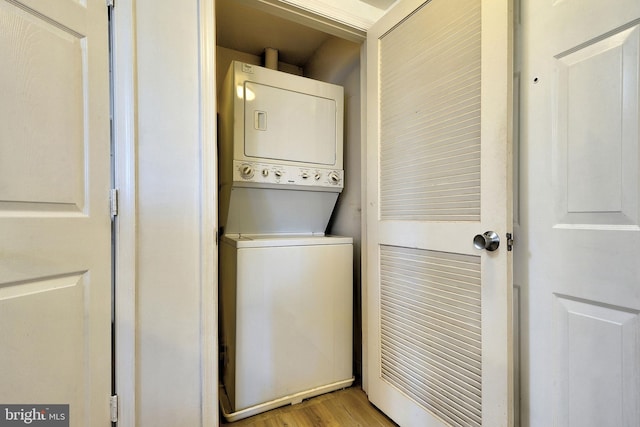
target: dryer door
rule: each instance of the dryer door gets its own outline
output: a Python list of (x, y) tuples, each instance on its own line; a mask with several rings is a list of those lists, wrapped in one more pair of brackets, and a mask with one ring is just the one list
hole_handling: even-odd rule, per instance
[(334, 167), (336, 161), (337, 137), (337, 108), (335, 100), (247, 81), (244, 86), (245, 94), (245, 137), (244, 156), (251, 157), (326, 165)]

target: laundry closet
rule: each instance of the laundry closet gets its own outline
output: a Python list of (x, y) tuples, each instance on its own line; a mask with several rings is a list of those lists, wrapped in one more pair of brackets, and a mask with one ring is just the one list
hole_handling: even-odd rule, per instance
[[(218, 139), (220, 245), (219, 285), (220, 365), (222, 412), (230, 422), (302, 399), (348, 386), (361, 378), (360, 214), (361, 196), (360, 44), (330, 35), (233, 0), (220, 0), (216, 2), (217, 51), (216, 64), (219, 134)], [(286, 137), (277, 133), (281, 122), (297, 116), (298, 124), (285, 126)], [(298, 142), (279, 143), (289, 137)]]

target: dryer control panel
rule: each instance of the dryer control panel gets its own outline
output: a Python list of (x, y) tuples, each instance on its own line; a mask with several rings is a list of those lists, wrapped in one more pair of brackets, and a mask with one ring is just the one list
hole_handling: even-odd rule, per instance
[(233, 182), (258, 183), (276, 185), (292, 185), (308, 187), (317, 187), (332, 188), (336, 191), (341, 191), (344, 185), (344, 170), (272, 164), (259, 162), (234, 161), (233, 174)]

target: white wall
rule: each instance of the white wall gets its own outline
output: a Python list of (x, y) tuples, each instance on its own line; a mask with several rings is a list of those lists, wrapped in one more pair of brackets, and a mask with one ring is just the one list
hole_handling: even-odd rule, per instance
[[(136, 130), (130, 137), (131, 150), (128, 154), (134, 163), (125, 178), (116, 174), (116, 179), (133, 182), (127, 190), (135, 194), (133, 206), (129, 206), (134, 212), (134, 279), (130, 298), (135, 300), (133, 351), (135, 355), (133, 366), (121, 356), (116, 367), (134, 372), (134, 391), (122, 401), (121, 413), (131, 414), (122, 425), (162, 427), (214, 425), (218, 407), (215, 393), (215, 360), (206, 355), (215, 353), (215, 335), (207, 331), (215, 330), (215, 284), (210, 266), (215, 264), (213, 255), (208, 266), (204, 254), (215, 254), (214, 235), (215, 210), (206, 205), (215, 195), (206, 195), (207, 179), (215, 174), (215, 158), (207, 159), (208, 145), (214, 145), (215, 118), (212, 133), (200, 118), (204, 103), (201, 93), (207, 90), (201, 78), (215, 77), (206, 75), (206, 48), (201, 31), (208, 30), (213, 34), (212, 26), (199, 12), (202, 7), (213, 15), (213, 1), (168, 0), (160, 3), (150, 0), (137, 0), (132, 5), (116, 4), (121, 8), (130, 8), (128, 12), (115, 12), (115, 25), (129, 25), (131, 58), (136, 63), (131, 68), (131, 102), (134, 106), (130, 119)], [(123, 298), (117, 290), (126, 291), (127, 285), (116, 282), (116, 298)], [(117, 94), (121, 84), (117, 78), (114, 89)], [(126, 390), (126, 379), (120, 378), (121, 387)], [(116, 94), (116, 116), (120, 113)], [(214, 319), (208, 326), (202, 319)], [(121, 331), (130, 326), (119, 324)], [(120, 73), (116, 62), (114, 74)], [(131, 215), (126, 209), (121, 215)]]
[(197, 2), (177, 2), (172, 6), (165, 3), (161, 8), (153, 0), (136, 1), (138, 69), (138, 228), (139, 232), (137, 296), (138, 300), (138, 423), (142, 426), (200, 425), (200, 372), (199, 229), (199, 188), (198, 87), (197, 83), (198, 63)]

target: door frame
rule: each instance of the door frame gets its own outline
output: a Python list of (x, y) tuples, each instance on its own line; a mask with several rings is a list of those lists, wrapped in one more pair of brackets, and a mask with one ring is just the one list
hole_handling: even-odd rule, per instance
[[(115, 316), (114, 331), (116, 335), (114, 361), (116, 388), (121, 404), (119, 408), (119, 426), (134, 427), (136, 422), (136, 358), (137, 339), (136, 330), (137, 216), (137, 122), (135, 2), (119, 2), (112, 12), (113, 106), (114, 182), (119, 191), (119, 213), (115, 221)], [(200, 284), (202, 299), (201, 307), (202, 419), (205, 426), (218, 425), (217, 384), (218, 380), (217, 357), (217, 264), (209, 261), (218, 259), (217, 236), (211, 230), (217, 230), (217, 188), (215, 56), (215, 0), (199, 0), (200, 97), (201, 179), (201, 275)], [(366, 141), (366, 121), (367, 115), (365, 34), (361, 29), (345, 25), (316, 14), (311, 10), (305, 10), (261, 0), (252, 1), (273, 12), (277, 8), (277, 14), (291, 18), (345, 39), (363, 43), (361, 49), (361, 112), (360, 121), (362, 140)], [(368, 386), (368, 358), (367, 305), (362, 303), (362, 387), (366, 393)], [(366, 219), (366, 162), (361, 162), (361, 176), (363, 184), (361, 189), (362, 217)], [(367, 272), (367, 257), (363, 254), (361, 267), (362, 287), (362, 302), (368, 299)], [(367, 246), (366, 221), (361, 222), (362, 248)], [(365, 142), (361, 147), (361, 159), (366, 159), (367, 146)]]
[[(115, 336), (114, 367), (115, 390), (119, 401), (118, 426), (135, 427), (137, 418), (137, 321), (136, 314), (138, 302), (136, 296), (138, 231), (137, 192), (138, 157), (137, 148), (137, 68), (135, 2), (118, 3), (112, 10), (111, 18), (112, 46), (112, 80), (113, 114), (112, 135), (113, 145), (114, 185), (118, 190), (118, 214), (114, 221), (115, 290), (114, 301), (115, 309), (114, 332)], [(215, 0), (198, 0), (198, 21), (200, 68), (199, 80), (200, 94), (200, 146), (201, 150), (200, 175), (200, 258), (201, 332), (200, 338), (201, 358), (201, 416), (203, 426), (217, 426), (219, 421), (218, 394), (218, 298), (217, 265), (218, 254), (217, 217), (217, 109), (216, 86)], [(247, 2), (252, 1), (276, 14), (301, 21), (308, 25), (352, 41), (364, 41), (364, 31), (324, 17), (311, 11), (273, 3), (264, 5), (262, 0), (243, 0)]]
[[(118, 396), (118, 426), (135, 427), (137, 418), (137, 320), (136, 315), (138, 302), (136, 298), (137, 276), (137, 166), (138, 162), (137, 143), (137, 68), (135, 2), (119, 2), (112, 8), (110, 27), (112, 38), (111, 54), (112, 64), (112, 95), (113, 121), (112, 126), (114, 185), (118, 192), (118, 214), (114, 219), (114, 293), (115, 316), (113, 327), (115, 349), (113, 365), (116, 392)], [(217, 171), (215, 49), (215, 0), (198, 0), (200, 116), (200, 202), (200, 283), (201, 307), (200, 332), (201, 408), (202, 426), (218, 426), (217, 313), (217, 263), (212, 261), (217, 259)]]
[(118, 190), (118, 215), (113, 219), (114, 273), (113, 303), (114, 307), (113, 342), (115, 347), (113, 351), (114, 391), (119, 397), (118, 422), (121, 426), (135, 426), (136, 416), (136, 307), (137, 235), (136, 186), (137, 166), (136, 137), (137, 130), (135, 119), (136, 115), (135, 68), (136, 61), (134, 15), (134, 2), (129, 2), (112, 9), (110, 18), (112, 74), (111, 78), (112, 114), (113, 186)]

